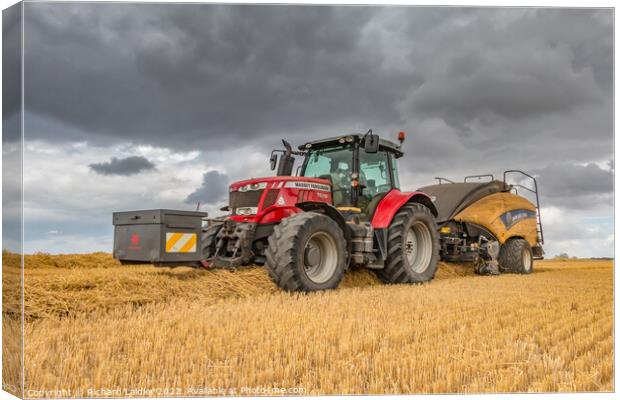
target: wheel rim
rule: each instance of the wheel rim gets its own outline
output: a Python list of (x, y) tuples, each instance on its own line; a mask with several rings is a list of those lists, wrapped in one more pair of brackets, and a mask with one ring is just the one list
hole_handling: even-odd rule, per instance
[(335, 240), (328, 234), (324, 232), (315, 232), (308, 240), (305, 246), (303, 260), (305, 272), (308, 278), (312, 281), (319, 284), (327, 281), (333, 276), (338, 264), (338, 254)]
[(523, 252), (523, 258), (522, 256), (523, 261), (523, 265), (524, 271), (530, 271), (532, 266), (532, 257), (528, 249), (524, 249)]
[(432, 256), (432, 250), (433, 246), (431, 233), (427, 225), (420, 221), (415, 221), (410, 227), (407, 232), (405, 243), (405, 254), (410, 267), (415, 273), (422, 273), (428, 269)]

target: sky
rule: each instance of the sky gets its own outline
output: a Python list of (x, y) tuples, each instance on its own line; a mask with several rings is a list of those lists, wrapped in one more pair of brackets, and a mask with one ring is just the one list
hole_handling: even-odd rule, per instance
[[(228, 184), (235, 180), (270, 175), (268, 153), (284, 138), (296, 145), (320, 138), (372, 130), (384, 137), (395, 139), (398, 131), (406, 131), (405, 156), (399, 160), (402, 188), (412, 190), (432, 183), (437, 175), (460, 181), (467, 174), (500, 173), (506, 169), (520, 169), (538, 176), (547, 256), (563, 253), (580, 257), (613, 255), (613, 12), (609, 9), (568, 9), (242, 5), (76, 3), (24, 3), (24, 176), (25, 252), (69, 253), (112, 250), (112, 211), (156, 208), (195, 209), (197, 201), (214, 217), (226, 202)], [(4, 163), (19, 160), (18, 137), (5, 132), (3, 152)], [(3, 126), (15, 126), (21, 107), (10, 102), (3, 107)], [(18, 180), (5, 180), (5, 193), (18, 193)], [(15, 219), (5, 217), (5, 237)], [(8, 236), (4, 247), (17, 245)]]

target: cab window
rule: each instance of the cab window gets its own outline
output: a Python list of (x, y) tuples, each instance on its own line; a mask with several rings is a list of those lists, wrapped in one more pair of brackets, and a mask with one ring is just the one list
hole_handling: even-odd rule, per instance
[(302, 176), (328, 179), (332, 185), (332, 190), (333, 202), (336, 207), (341, 206), (350, 205), (351, 199), (351, 182), (352, 160), (352, 150), (350, 146), (341, 146), (343, 147), (330, 148), (322, 150), (314, 150), (309, 153)]
[(389, 155), (384, 152), (372, 153), (367, 153), (360, 150), (360, 187), (362, 188), (360, 198), (360, 203), (364, 202), (368, 203), (377, 195), (387, 192), (392, 189), (393, 185), (390, 177), (391, 175), (388, 160)]
[(397, 161), (395, 157), (391, 154), (390, 154), (392, 169), (392, 176), (394, 181), (393, 184), (394, 188), (400, 189), (399, 172), (398, 173)]

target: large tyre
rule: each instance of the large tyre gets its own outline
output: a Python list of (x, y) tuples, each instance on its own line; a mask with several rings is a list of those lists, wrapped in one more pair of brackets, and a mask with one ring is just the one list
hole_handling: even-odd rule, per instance
[(203, 232), (201, 241), (202, 249), (202, 259), (205, 260), (210, 258), (214, 256), (216, 248), (217, 240), (217, 235), (222, 228), (223, 222), (213, 221)]
[(266, 261), (265, 266), (271, 279), (281, 288), (287, 291), (312, 291), (333, 289), (337, 287), (343, 278), (347, 258), (346, 249), (346, 244), (342, 230), (335, 221), (323, 214), (312, 212), (303, 212), (284, 219), (274, 228), (274, 232), (268, 238), (269, 245), (266, 254)]
[(438, 267), (439, 253), (439, 236), (436, 224), (433, 216), (428, 208), (421, 204), (414, 203), (403, 206), (395, 216), (388, 230), (388, 236), (387, 255), (384, 268), (375, 271), (379, 278), (386, 283), (418, 283), (432, 280)]
[(502, 272), (511, 272), (521, 274), (528, 274), (532, 272), (533, 268), (533, 256), (531, 247), (526, 240), (519, 238), (510, 239), (502, 245), (499, 257), (499, 264)]

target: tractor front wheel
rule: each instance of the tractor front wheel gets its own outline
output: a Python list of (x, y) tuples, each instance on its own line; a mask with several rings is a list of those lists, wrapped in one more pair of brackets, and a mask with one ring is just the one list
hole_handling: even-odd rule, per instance
[(388, 229), (388, 238), (387, 255), (384, 268), (375, 271), (379, 278), (386, 283), (418, 283), (432, 280), (438, 267), (439, 253), (439, 237), (436, 224), (433, 216), (428, 208), (421, 204), (414, 203), (403, 206), (395, 216)]
[(220, 231), (223, 225), (223, 222), (217, 221), (213, 221), (203, 232), (201, 241), (202, 245), (202, 259), (205, 260), (212, 258), (215, 254), (217, 241), (217, 235)]
[(274, 228), (274, 232), (268, 238), (269, 245), (266, 254), (266, 261), (265, 266), (271, 279), (281, 288), (288, 291), (312, 291), (333, 289), (337, 287), (343, 278), (346, 262), (346, 244), (342, 230), (334, 220), (322, 214), (313, 212), (302, 212), (294, 215), (283, 220)]

